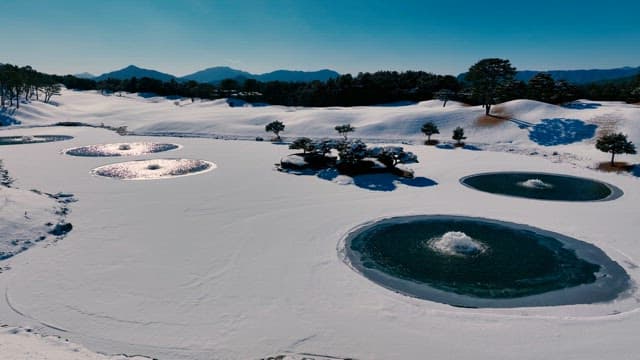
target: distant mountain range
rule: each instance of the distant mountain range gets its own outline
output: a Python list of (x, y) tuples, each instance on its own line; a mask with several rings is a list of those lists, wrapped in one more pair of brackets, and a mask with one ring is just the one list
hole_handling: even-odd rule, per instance
[[(621, 67), (623, 68), (605, 69), (579, 70), (559, 70), (545, 71), (548, 73), (556, 80), (565, 80), (571, 83), (578, 84), (583, 84), (630, 77), (635, 75), (640, 74), (640, 67)], [(527, 81), (541, 71), (519, 71), (516, 76), (517, 80)]]
[[(526, 70), (517, 72), (516, 79), (526, 82), (528, 81), (539, 72), (544, 72), (548, 73), (556, 80), (565, 80), (574, 84), (583, 84), (628, 78), (640, 74), (640, 67), (621, 67), (623, 68), (605, 69), (577, 70), (560, 70), (540, 71)], [(461, 81), (466, 75), (466, 73), (462, 73), (458, 77)]]
[(307, 82), (316, 80), (325, 81), (329, 79), (338, 77), (340, 74), (335, 71), (326, 69), (315, 71), (302, 71), (280, 70), (262, 74), (253, 74), (248, 72), (227, 67), (214, 67), (203, 70), (181, 77), (177, 77), (168, 73), (164, 73), (153, 70), (140, 68), (134, 65), (130, 65), (122, 69), (100, 75), (95, 77), (87, 73), (79, 74), (75, 76), (86, 78), (92, 78), (98, 81), (105, 80), (109, 78), (120, 79), (120, 80), (135, 77), (139, 78), (146, 77), (169, 82), (172, 78), (178, 81), (187, 81), (192, 80), (205, 83), (217, 83), (225, 79), (234, 79), (238, 80), (253, 79), (264, 82), (271, 81), (300, 82)]

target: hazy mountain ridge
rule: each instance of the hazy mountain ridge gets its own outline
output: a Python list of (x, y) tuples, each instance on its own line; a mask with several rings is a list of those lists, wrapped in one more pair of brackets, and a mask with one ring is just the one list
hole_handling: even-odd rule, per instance
[[(626, 67), (607, 69), (571, 70), (550, 70), (546, 71), (526, 70), (517, 71), (516, 75), (516, 79), (522, 81), (527, 82), (538, 73), (543, 72), (549, 73), (555, 80), (565, 80), (573, 84), (577, 84), (578, 85), (613, 80), (617, 80), (625, 78), (630, 78), (636, 75), (640, 74), (640, 67), (630, 67)], [(463, 81), (467, 73), (466, 72), (458, 75), (457, 79)]]
[[(545, 71), (548, 73), (556, 80), (565, 80), (571, 83), (578, 84), (583, 84), (607, 80), (611, 80), (629, 77), (640, 74), (640, 67), (621, 67), (623, 68), (605, 69), (575, 70), (557, 70)], [(518, 80), (527, 81), (541, 71), (523, 70), (525, 71), (518, 71), (516, 77)]]
[(212, 67), (192, 73), (182, 77), (178, 77), (174, 75), (131, 65), (122, 69), (106, 73), (96, 77), (92, 77), (87, 73), (78, 74), (78, 77), (89, 78), (99, 81), (111, 78), (122, 80), (134, 77), (140, 78), (147, 77), (164, 81), (169, 81), (173, 79), (180, 81), (187, 81), (191, 80), (206, 83), (216, 83), (226, 79), (235, 79), (239, 80), (248, 79), (255, 79), (263, 82), (274, 81), (297, 82), (308, 82), (316, 80), (325, 81), (331, 78), (335, 78), (341, 75), (337, 72), (329, 69), (324, 69), (316, 71), (306, 71), (278, 70), (262, 74), (254, 74), (244, 71), (224, 66)]

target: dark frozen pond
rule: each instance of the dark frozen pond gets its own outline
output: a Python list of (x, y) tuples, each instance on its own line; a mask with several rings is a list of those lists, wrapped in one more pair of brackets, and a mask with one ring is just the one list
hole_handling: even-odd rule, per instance
[(418, 298), (465, 307), (507, 307), (544, 306), (593, 303), (613, 300), (629, 287), (629, 277), (621, 267), (595, 246), (563, 235), (527, 226), (485, 219), (455, 216), (425, 216), (389, 218), (363, 226), (349, 234), (345, 240), (345, 260), (356, 270), (371, 280), (387, 288)]
[(471, 175), (460, 179), (461, 183), (474, 189), (495, 194), (543, 200), (576, 201), (599, 201), (616, 199), (623, 194), (622, 190), (612, 185), (595, 180), (565, 175), (530, 172), (496, 172)]
[(31, 136), (6, 136), (0, 137), (0, 145), (8, 145), (31, 144), (42, 143), (58, 141), (63, 141), (73, 139), (73, 136), (61, 135), (35, 135)]

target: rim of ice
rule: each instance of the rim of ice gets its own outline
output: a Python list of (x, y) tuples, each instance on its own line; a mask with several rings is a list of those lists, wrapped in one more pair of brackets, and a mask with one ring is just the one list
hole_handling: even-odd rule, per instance
[[(182, 149), (183, 145), (172, 143), (148, 142), (132, 142), (112, 143), (88, 145), (64, 149), (61, 153), (71, 156), (86, 157), (104, 157), (137, 156), (177, 150)], [(160, 148), (156, 150), (153, 148), (155, 147)], [(167, 149), (163, 149), (162, 147), (167, 147)]]
[(0, 136), (0, 143), (4, 140), (8, 140), (10, 141), (14, 139), (18, 140), (13, 143), (5, 143), (2, 145), (20, 145), (33, 144), (53, 142), (61, 141), (65, 141), (73, 139), (75, 137), (68, 135), (58, 135), (47, 134), (43, 135), (20, 135), (4, 136)]
[(93, 169), (89, 172), (94, 176), (108, 178), (115, 180), (155, 180), (170, 179), (194, 175), (204, 174), (217, 168), (216, 164), (210, 161), (195, 159), (181, 159), (162, 158), (160, 159), (148, 159), (114, 163), (105, 165)]
[[(465, 180), (478, 176), (502, 174), (523, 174), (532, 176), (541, 175), (553, 176), (592, 181), (603, 184), (610, 190), (610, 194), (606, 198), (591, 200), (582, 200), (578, 202), (598, 202), (615, 200), (624, 195), (624, 191), (618, 187), (607, 182), (597, 179), (579, 176), (557, 173), (529, 171), (493, 171), (491, 172), (484, 172), (467, 175), (459, 179), (459, 182), (466, 187), (478, 191), (487, 192), (476, 188), (466, 183)], [(532, 198), (506, 194), (498, 193), (490, 193), (499, 196), (504, 196), (525, 199), (529, 200), (544, 201), (569, 202), (575, 202), (570, 200), (542, 199)]]
[[(339, 240), (336, 248), (341, 261), (368, 281), (398, 294), (423, 301), (439, 303), (458, 308), (475, 308), (485, 310), (503, 310), (528, 308), (532, 311), (540, 311), (546, 314), (550, 313), (562, 317), (566, 315), (562, 309), (568, 306), (573, 307), (584, 306), (588, 307), (599, 306), (603, 307), (602, 313), (597, 315), (587, 311), (589, 317), (628, 312), (639, 308), (633, 296), (637, 289), (635, 284), (623, 267), (610, 257), (598, 246), (562, 234), (528, 225), (493, 219), (461, 215), (425, 214), (409, 214), (375, 219), (356, 226), (347, 231)], [(495, 299), (488, 299), (459, 294), (438, 289), (425, 284), (399, 278), (376, 269), (368, 269), (360, 264), (355, 253), (348, 251), (351, 240), (361, 233), (382, 223), (391, 224), (401, 224), (420, 219), (448, 219), (481, 221), (521, 230), (525, 230), (552, 237), (575, 252), (578, 257), (601, 266), (601, 271), (596, 274), (597, 280), (593, 283), (555, 290), (544, 293), (515, 298)], [(603, 283), (611, 283), (616, 298), (586, 302), (572, 302), (573, 299), (580, 299), (586, 294), (606, 288)]]

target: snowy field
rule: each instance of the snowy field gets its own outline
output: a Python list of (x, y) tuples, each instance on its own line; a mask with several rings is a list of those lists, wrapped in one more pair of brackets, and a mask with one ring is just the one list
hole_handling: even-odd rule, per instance
[[(484, 110), (453, 103), (443, 109), (437, 101), (401, 106), (312, 109), (278, 107), (229, 107), (225, 101), (195, 102), (139, 97), (135, 95), (105, 97), (95, 93), (64, 91), (56, 106), (35, 103), (23, 106), (16, 116), (25, 128), (2, 129), (0, 136), (58, 134), (74, 136), (70, 141), (0, 147), (0, 157), (15, 180), (13, 189), (0, 188), (0, 199), (19, 199), (24, 203), (2, 211), (2, 219), (20, 219), (27, 207), (37, 209), (43, 220), (55, 203), (40, 197), (30, 200), (16, 192), (34, 189), (49, 193), (72, 193), (77, 200), (66, 217), (74, 229), (62, 240), (34, 246), (0, 263), (9, 270), (0, 274), (0, 322), (11, 326), (0, 329), (0, 358), (71, 359), (101, 359), (103, 354), (144, 355), (161, 359), (257, 359), (283, 354), (300, 359), (305, 354), (361, 359), (492, 359), (496, 358), (637, 359), (637, 331), (640, 327), (640, 297), (635, 287), (614, 302), (585, 305), (504, 309), (464, 309), (403, 296), (367, 280), (343, 262), (340, 246), (351, 229), (375, 219), (412, 214), (442, 214), (482, 217), (523, 224), (564, 234), (597, 246), (626, 270), (635, 285), (640, 279), (640, 247), (636, 246), (640, 220), (640, 179), (632, 174), (602, 173), (589, 168), (610, 157), (594, 149), (595, 137), (602, 129), (626, 132), (634, 143), (640, 143), (640, 107), (618, 103), (583, 102), (571, 109), (529, 101), (515, 101), (499, 106), (515, 120), (487, 126), (477, 122)], [(285, 136), (335, 136), (333, 126), (349, 122), (357, 128), (353, 136), (378, 141), (415, 143), (404, 147), (418, 155), (420, 163), (412, 165), (417, 179), (401, 181), (384, 175), (332, 179), (275, 172), (274, 163), (291, 152), (286, 146), (263, 142), (184, 137), (132, 136), (122, 137), (109, 130), (85, 127), (30, 127), (62, 121), (79, 121), (97, 125), (124, 126), (135, 133), (234, 138), (267, 137), (263, 126), (274, 119), (286, 123)], [(606, 202), (575, 203), (530, 200), (488, 194), (462, 186), (458, 179), (474, 173), (508, 170), (539, 171), (588, 177), (611, 183), (624, 191), (622, 198)], [(60, 153), (71, 147), (122, 142), (169, 142), (183, 146), (171, 152), (127, 157), (131, 160), (168, 158), (201, 159), (217, 165), (211, 171), (173, 179), (142, 181), (124, 181), (91, 175), (90, 170), (124, 160), (116, 158), (76, 157)], [(424, 146), (420, 126), (429, 119), (439, 125), (441, 134), (433, 138), (448, 141), (454, 127), (462, 125), (473, 147), (499, 151), (450, 150)], [(640, 164), (639, 155), (618, 157), (631, 164)], [(28, 351), (41, 351), (39, 357), (26, 355)], [(12, 326), (34, 329), (30, 333)], [(32, 333), (62, 337), (39, 337)]]

